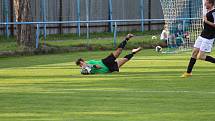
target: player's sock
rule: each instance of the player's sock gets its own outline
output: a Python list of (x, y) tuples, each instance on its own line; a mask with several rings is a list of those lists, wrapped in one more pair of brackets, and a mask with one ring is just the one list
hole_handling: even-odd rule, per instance
[(135, 53), (131, 53), (132, 54), (125, 55), (127, 56), (123, 57), (129, 60), (133, 57)]
[(205, 61), (212, 62), (210, 63), (215, 63), (215, 58), (214, 58), (210, 56), (206, 56), (206, 57)]
[(119, 48), (120, 48), (124, 49), (127, 43), (127, 41), (130, 39), (126, 39), (122, 41), (118, 47)]
[(187, 73), (191, 73), (194, 66), (196, 62), (196, 59), (195, 58), (191, 58), (187, 69)]
[(139, 52), (139, 51), (135, 52), (130, 53), (134, 55), (138, 52)]
[(138, 47), (137, 49), (133, 49), (131, 54), (126, 55), (124, 58), (127, 58), (129, 60), (138, 52), (142, 50), (142, 47)]

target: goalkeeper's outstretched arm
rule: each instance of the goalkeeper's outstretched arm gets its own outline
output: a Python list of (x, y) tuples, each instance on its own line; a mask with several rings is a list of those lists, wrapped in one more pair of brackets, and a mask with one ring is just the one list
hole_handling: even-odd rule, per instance
[(102, 67), (98, 65), (93, 65), (93, 67), (97, 69), (101, 69)]

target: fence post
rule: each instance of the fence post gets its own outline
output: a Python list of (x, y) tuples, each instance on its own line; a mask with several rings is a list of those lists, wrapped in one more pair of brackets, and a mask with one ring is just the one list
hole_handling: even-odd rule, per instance
[(116, 45), (117, 35), (117, 22), (115, 22), (114, 33), (114, 46), (116, 49)]
[(8, 23), (9, 21), (8, 14), (7, 12), (6, 19), (6, 31), (7, 39), (9, 36), (9, 27)]
[(80, 28), (81, 30), (80, 23), (80, 0), (76, 0), (77, 4), (77, 22), (78, 20), (77, 25), (77, 33), (80, 38), (81, 33), (80, 35)]
[[(87, 0), (85, 0), (86, 8), (86, 20), (89, 21), (89, 1)], [(89, 39), (89, 23), (88, 22), (86, 23), (87, 27), (87, 39)]]
[[(59, 2), (59, 21), (63, 21), (63, 0), (59, 0), (60, 4)], [(63, 32), (63, 26), (60, 22), (59, 24), (59, 33), (62, 34)]]
[[(151, 19), (151, 13), (152, 1), (150, 0), (148, 0), (148, 19)], [(151, 28), (151, 21), (148, 22), (149, 26), (148, 24), (148, 29), (150, 32)]]
[[(112, 0), (109, 0), (108, 6), (109, 10), (109, 20), (113, 20), (113, 14), (112, 16), (113, 12)], [(109, 22), (109, 31), (112, 32), (113, 32), (113, 26), (112, 22)]]
[(4, 9), (4, 13), (6, 25), (6, 36), (9, 37), (9, 24), (8, 26), (9, 19), (8, 10), (8, 6), (11, 4), (8, 4), (8, 0), (4, 0), (4, 4), (3, 5)]
[[(43, 0), (43, 10), (42, 8), (43, 12), (43, 22), (46, 22), (46, 0)], [(47, 34), (46, 29), (46, 24), (44, 24), (44, 29), (43, 27), (44, 31), (44, 45), (45, 43), (46, 38)]]
[(40, 28), (39, 24), (37, 24), (36, 37), (36, 48), (39, 48), (39, 40), (40, 32)]
[(142, 0), (140, 0), (140, 6), (141, 20), (141, 30), (143, 33), (144, 29), (144, 1)]
[[(13, 11), (14, 7), (14, 1), (12, 0), (10, 0), (10, 14), (11, 12), (10, 18), (10, 22), (14, 22), (14, 9)], [(14, 36), (14, 25), (12, 24), (13, 25), (9, 25), (11, 26), (10, 33), (11, 36)]]

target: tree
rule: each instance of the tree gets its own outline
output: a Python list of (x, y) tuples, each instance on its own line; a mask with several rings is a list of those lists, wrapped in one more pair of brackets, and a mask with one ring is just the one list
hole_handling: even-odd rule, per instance
[[(17, 29), (16, 38), (18, 47), (26, 51), (33, 51), (31, 50), (35, 49), (36, 43), (35, 31), (34, 25), (28, 24), (29, 25), (25, 25), (21, 24), (23, 25), (17, 25)], [(16, 17), (16, 21), (19, 22), (31, 22), (33, 19), (31, 14), (33, 13), (31, 11), (30, 0), (14, 0), (14, 8)]]

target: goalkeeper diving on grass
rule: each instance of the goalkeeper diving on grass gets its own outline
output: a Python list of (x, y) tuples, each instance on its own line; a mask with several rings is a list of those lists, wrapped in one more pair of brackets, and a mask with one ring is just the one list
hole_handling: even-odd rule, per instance
[(81, 74), (85, 75), (92, 74), (102, 74), (115, 72), (119, 72), (119, 68), (121, 67), (127, 62), (137, 53), (143, 49), (140, 47), (137, 48), (132, 50), (130, 54), (126, 55), (124, 58), (120, 59), (117, 60), (117, 59), (120, 55), (125, 47), (127, 43), (134, 35), (132, 34), (128, 34), (125, 38), (119, 45), (117, 49), (115, 51), (105, 58), (100, 60), (93, 60), (85, 61), (85, 60), (81, 58), (76, 61), (76, 65), (81, 67)]

